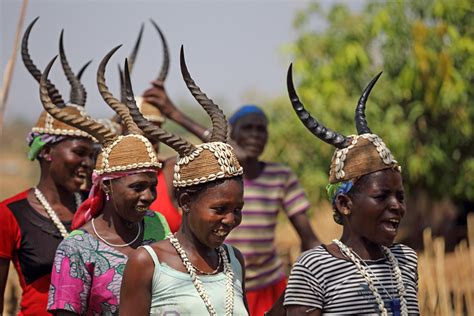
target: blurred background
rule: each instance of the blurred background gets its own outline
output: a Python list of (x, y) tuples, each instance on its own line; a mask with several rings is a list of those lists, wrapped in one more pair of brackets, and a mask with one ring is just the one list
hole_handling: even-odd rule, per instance
[[(291, 62), (298, 93), (305, 106), (325, 125), (346, 135), (355, 133), (353, 111), (363, 88), (377, 72), (384, 71), (367, 104), (367, 119), (373, 132), (381, 136), (403, 168), (408, 210), (398, 240), (419, 250), (420, 304), (424, 315), (474, 315), (474, 252), (472, 246), (474, 237), (474, 194), (474, 10), (471, 0), (368, 1), (165, 1), (80, 1), (76, 0), (56, 1), (37, 0), (27, 3), (25, 19), (20, 34), (35, 17), (40, 17), (30, 35), (29, 47), (32, 58), (41, 70), (58, 51), (59, 32), (64, 29), (65, 49), (70, 63), (76, 71), (89, 60), (94, 59), (82, 80), (88, 92), (87, 111), (96, 117), (111, 117), (112, 113), (99, 96), (95, 81), (95, 72), (102, 57), (115, 45), (124, 44), (110, 63), (106, 76), (109, 87), (118, 95), (119, 81), (116, 66), (130, 53), (141, 25), (145, 22), (145, 32), (132, 76), (135, 94), (141, 93), (158, 74), (163, 56), (159, 37), (148, 20), (153, 18), (165, 33), (171, 52), (171, 70), (165, 85), (170, 97), (197, 120), (208, 126), (204, 113), (192, 98), (181, 77), (178, 61), (180, 45), (184, 44), (188, 67), (197, 84), (230, 115), (241, 104), (254, 103), (262, 106), (269, 117), (270, 140), (263, 158), (289, 164), (298, 175), (312, 203), (312, 220), (316, 233), (325, 243), (338, 236), (339, 228), (332, 220), (325, 192), (333, 149), (310, 134), (294, 115), (286, 93), (286, 72)], [(27, 161), (25, 137), (41, 111), (37, 83), (27, 72), (17, 51), (13, 56), (16, 60), (5, 110), (1, 137), (0, 200), (36, 183), (38, 172), (36, 163)], [(11, 62), (17, 26), (23, 1), (0, 0), (1, 27), (0, 54), (2, 74)], [(282, 217), (276, 244), (289, 266), (300, 253), (297, 236)], [(70, 89), (57, 62), (50, 77), (66, 98)], [(164, 128), (183, 132), (169, 121)], [(15, 288), (11, 294), (14, 307)], [(8, 81), (3, 77), (2, 86)]]

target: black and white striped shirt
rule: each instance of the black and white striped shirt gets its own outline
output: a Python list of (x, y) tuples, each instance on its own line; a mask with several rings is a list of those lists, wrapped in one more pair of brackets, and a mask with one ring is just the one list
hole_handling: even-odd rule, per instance
[[(376, 315), (380, 312), (375, 298), (367, 283), (357, 269), (356, 265), (352, 261), (335, 257), (326, 250), (325, 246), (319, 246), (302, 254), (293, 267), (289, 278), (284, 301), (285, 306), (295, 305), (306, 306), (310, 309), (318, 308), (326, 315), (371, 315)], [(419, 314), (417, 295), (418, 287), (417, 256), (414, 250), (402, 244), (395, 244), (389, 248), (398, 261), (406, 291), (406, 298), (409, 314)], [(389, 294), (392, 298), (399, 298), (396, 286), (396, 282), (391, 271), (389, 261), (385, 258), (377, 260), (370, 260), (364, 261), (377, 277), (374, 282), (388, 312), (391, 315)]]

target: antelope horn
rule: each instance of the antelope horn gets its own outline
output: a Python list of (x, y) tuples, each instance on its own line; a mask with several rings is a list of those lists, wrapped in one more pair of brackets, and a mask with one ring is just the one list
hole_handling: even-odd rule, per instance
[(80, 80), (81, 79), (83, 74), (86, 69), (92, 62), (92, 60), (89, 60), (86, 64), (82, 66), (78, 72), (77, 77)]
[(128, 108), (122, 103), (113, 96), (106, 84), (105, 77), (105, 69), (108, 62), (111, 57), (122, 45), (119, 45), (112, 49), (102, 60), (97, 71), (97, 82), (100, 94), (104, 100), (120, 117), (123, 122), (127, 128), (128, 133), (142, 134), (142, 132), (133, 121), (133, 120), (130, 116)]
[(125, 103), (133, 120), (137, 125), (145, 134), (146, 137), (153, 141), (160, 141), (177, 151), (180, 156), (186, 156), (190, 154), (194, 151), (195, 147), (194, 145), (179, 137), (168, 132), (153, 124), (143, 117), (137, 106), (132, 88), (130, 77), (126, 60), (124, 75), (124, 85), (126, 92), (126, 96)]
[[(32, 28), (39, 18), (40, 17), (36, 17), (28, 26), (24, 34), (22, 39), (21, 52), (22, 59), (25, 66), (29, 72), (35, 79), (39, 83), (42, 75), (40, 71), (33, 62), (29, 53), (28, 45), (29, 37)], [(56, 104), (60, 107), (64, 107), (65, 103), (63, 100), (61, 95), (54, 85), (49, 81), (46, 82), (46, 87), (50, 96), (55, 104)]]
[(227, 142), (227, 122), (224, 114), (220, 108), (210, 99), (202, 92), (191, 77), (188, 70), (185, 62), (184, 51), (183, 45), (181, 47), (180, 58), (181, 72), (184, 80), (188, 88), (194, 97), (198, 102), (204, 109), (210, 117), (212, 122), (212, 130), (211, 135), (210, 142)]
[(359, 135), (367, 133), (372, 133), (368, 126), (366, 119), (365, 113), (366, 103), (373, 87), (381, 75), (383, 73), (381, 72), (373, 78), (364, 90), (361, 96), (358, 101), (355, 112), (355, 121), (357, 132)]
[(85, 106), (86, 101), (87, 93), (84, 87), (77, 76), (74, 73), (67, 60), (65, 53), (63, 39), (64, 29), (61, 31), (59, 43), (59, 51), (61, 64), (66, 77), (71, 87), (70, 96), (70, 102), (77, 105)]
[(115, 136), (115, 134), (102, 124), (99, 123), (87, 116), (83, 116), (71, 113), (67, 113), (63, 108), (59, 108), (51, 99), (49, 95), (47, 85), (49, 72), (57, 57), (56, 55), (49, 63), (46, 68), (40, 79), (40, 98), (44, 108), (48, 113), (56, 119), (82, 130), (96, 138), (100, 143), (104, 144), (113, 140)]
[(296, 93), (293, 82), (292, 73), (292, 63), (288, 69), (287, 80), (287, 88), (291, 102), (296, 113), (299, 118), (303, 123), (309, 131), (310, 131), (316, 136), (327, 143), (332, 145), (340, 149), (348, 146), (350, 142), (349, 142), (348, 138), (337, 132), (331, 130), (320, 123), (314, 118), (311, 115), (304, 107), (304, 106), (300, 101)]
[(170, 61), (169, 54), (169, 50), (166, 39), (163, 33), (157, 24), (153, 19), (149, 19), (157, 31), (161, 39), (163, 50), (164, 58), (163, 56), (163, 61), (160, 72), (157, 78), (158, 81), (160, 81), (164, 82), (167, 76), (169, 68)]

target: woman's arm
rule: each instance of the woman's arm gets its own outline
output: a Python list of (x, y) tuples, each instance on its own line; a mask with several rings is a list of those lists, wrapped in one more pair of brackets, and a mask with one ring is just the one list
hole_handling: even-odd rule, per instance
[(301, 250), (304, 251), (308, 250), (320, 245), (321, 243), (316, 236), (313, 231), (306, 213), (299, 213), (290, 217), (290, 221), (298, 234), (300, 238), (301, 242)]
[(0, 259), (0, 316), (3, 312), (4, 304), (4, 297), (6, 284), (8, 276), (10, 261), (10, 260), (1, 258), (3, 259)]
[(120, 315), (150, 315), (151, 298), (151, 294), (153, 275), (155, 267), (152, 259), (147, 251), (142, 248), (137, 248), (129, 258), (124, 271), (124, 275), (121, 287), (120, 298)]

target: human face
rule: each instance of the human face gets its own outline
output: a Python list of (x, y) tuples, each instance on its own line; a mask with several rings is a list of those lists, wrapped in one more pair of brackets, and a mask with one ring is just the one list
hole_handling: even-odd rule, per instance
[(355, 192), (350, 195), (350, 200), (347, 205), (351, 213), (344, 224), (350, 226), (350, 230), (354, 235), (349, 237), (352, 239), (361, 239), (377, 245), (391, 246), (396, 236), (399, 224), (404, 215), (406, 210), (405, 205), (403, 184), (400, 172), (390, 169), (386, 169), (363, 176), (369, 178), (363, 179), (360, 187), (354, 188)]
[(209, 188), (202, 192), (193, 200), (189, 202), (188, 214), (187, 219), (187, 224), (194, 236), (200, 243), (210, 248), (216, 248), (220, 246), (231, 231), (240, 224), (242, 219), (243, 195), (243, 185), (241, 180), (229, 179), (220, 184)]
[(156, 194), (157, 178), (155, 172), (142, 172), (122, 177), (117, 179), (111, 180), (111, 184), (109, 189), (110, 203), (112, 203), (115, 211), (119, 217), (129, 222), (138, 222), (143, 218), (151, 203), (156, 199), (157, 193)]
[(265, 117), (260, 114), (253, 113), (244, 116), (236, 122), (232, 129), (231, 137), (237, 144), (240, 147), (245, 151), (247, 157), (257, 159), (263, 152), (268, 139), (267, 121)]
[(70, 192), (75, 192), (79, 191), (82, 184), (91, 176), (95, 158), (95, 151), (91, 140), (84, 138), (69, 138), (47, 147), (44, 150), (45, 163), (49, 165), (49, 172), (55, 183)]

